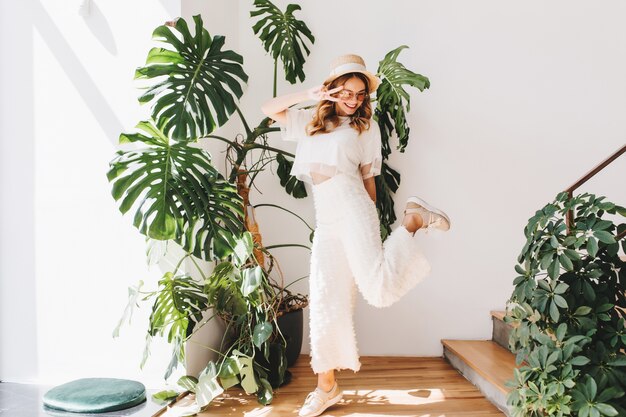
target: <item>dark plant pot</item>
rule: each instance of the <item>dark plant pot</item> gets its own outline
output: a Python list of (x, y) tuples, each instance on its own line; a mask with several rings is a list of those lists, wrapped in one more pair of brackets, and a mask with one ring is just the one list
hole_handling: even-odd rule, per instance
[[(300, 309), (281, 315), (277, 320), (278, 326), (286, 341), (285, 355), (288, 368), (294, 365), (300, 354), (302, 345), (303, 335), (303, 311)], [(279, 377), (279, 370), (281, 361), (282, 351), (281, 343), (273, 342), (269, 344), (269, 361), (267, 361), (260, 350), (256, 348), (256, 361), (262, 366), (269, 370), (268, 379), (273, 388), (285, 385), (291, 381), (292, 375), (290, 371), (286, 369), (282, 379)]]
[(286, 354), (288, 366), (289, 367), (293, 366), (298, 358), (301, 352), (303, 337), (303, 308), (283, 314), (277, 319), (278, 325), (287, 343), (286, 350)]

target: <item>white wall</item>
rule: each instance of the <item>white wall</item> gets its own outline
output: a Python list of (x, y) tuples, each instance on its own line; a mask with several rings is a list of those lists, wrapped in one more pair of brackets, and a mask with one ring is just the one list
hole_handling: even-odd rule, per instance
[(145, 56), (152, 45), (151, 33), (156, 26), (180, 14), (179, 1), (92, 2), (90, 15), (82, 17), (78, 12), (81, 1), (61, 2), (31, 0), (26, 2), (2, 2), (2, 51), (3, 55), (1, 125), (2, 141), (1, 267), (1, 346), (0, 377), (7, 381), (57, 383), (84, 376), (114, 376), (140, 379), (154, 387), (161, 383), (169, 348), (165, 344), (153, 343), (151, 358), (143, 372), (139, 371), (149, 308), (135, 313), (132, 326), (125, 325), (118, 340), (110, 336), (126, 305), (127, 287), (143, 279), (151, 290), (162, 273), (160, 268), (146, 268), (144, 239), (133, 227), (129, 216), (122, 217), (111, 195), (106, 173), (116, 150), (119, 134), (132, 128), (147, 112), (136, 101), (139, 92), (133, 83), (134, 69), (145, 62)]
[[(523, 244), (523, 227), (535, 210), (624, 143), (626, 29), (620, 20), (626, 10), (622, 2), (532, 1), (514, 4), (495, 1), (394, 1), (386, 8), (371, 0), (336, 2), (303, 2), (298, 17), (305, 20), (317, 38), (305, 68), (308, 87), (324, 79), (333, 56), (350, 52), (361, 54), (373, 70), (386, 52), (402, 44), (410, 46), (399, 58), (408, 67), (429, 77), (433, 86), (423, 94), (412, 90), (411, 141), (406, 153), (392, 156), (391, 164), (402, 173), (402, 186), (396, 198), (398, 216), (407, 195), (416, 194), (449, 212), (453, 223), (450, 233), (423, 236), (423, 247), (433, 266), (433, 273), (403, 300), (387, 310), (372, 309), (359, 298), (356, 315), (360, 354), (440, 356), (440, 338), (490, 338), (489, 309), (502, 309), (511, 292), (515, 259)], [(88, 375), (136, 378), (152, 386), (159, 385), (170, 348), (155, 341), (145, 371), (138, 371), (149, 309), (139, 310), (115, 341), (110, 335), (126, 304), (126, 288), (143, 278), (152, 289), (166, 267), (147, 269), (144, 259), (144, 242), (127, 217), (120, 216), (105, 175), (121, 131), (131, 129), (146, 111), (137, 104), (133, 74), (152, 46), (150, 35), (155, 26), (180, 14), (186, 17), (201, 11), (210, 34), (227, 34), (228, 46), (244, 56), (244, 67), (250, 78), (242, 106), (250, 124), (261, 120), (260, 104), (271, 96), (272, 62), (251, 30), (250, 3), (184, 1), (93, 2), (91, 16), (78, 16), (79, 2), (0, 2), (0, 50), (5, 64), (0, 67), (0, 376), (1, 380), (57, 383)], [(306, 243), (308, 231), (296, 220), (271, 208), (258, 209), (265, 244)], [(252, 194), (253, 203), (273, 202), (294, 210), (313, 223), (312, 199), (295, 200), (285, 195), (275, 179), (268, 175), (258, 180), (263, 194)], [(624, 205), (626, 198), (623, 184), (626, 162), (622, 159), (586, 187)], [(300, 249), (275, 249), (287, 283), (308, 273), (308, 252)], [(280, 84), (279, 95), (305, 87)], [(235, 135), (238, 123), (233, 120), (221, 133)], [(206, 143), (217, 161), (223, 159), (216, 144)], [(295, 291), (307, 293), (307, 280), (295, 284)], [(272, 145), (294, 150), (274, 135)], [(343, 28), (341, 15), (351, 23)], [(302, 349), (308, 353), (308, 336)], [(283, 9), (287, 1), (275, 2)]]
[[(295, 13), (310, 26), (316, 40), (304, 69), (308, 79), (301, 85), (280, 84), (279, 95), (318, 84), (327, 76), (332, 58), (343, 53), (359, 53), (373, 71), (387, 52), (403, 44), (410, 46), (400, 54), (400, 61), (411, 69), (429, 77), (433, 87), (424, 93), (411, 90), (411, 142), (404, 154), (394, 153), (389, 163), (402, 174), (402, 184), (396, 198), (396, 214), (400, 215), (406, 197), (415, 193), (450, 214), (453, 227), (449, 233), (423, 235), (423, 249), (432, 263), (433, 273), (399, 303), (382, 311), (369, 306), (359, 297), (355, 317), (361, 355), (393, 355), (441, 356), (441, 338), (491, 338), (490, 309), (503, 309), (512, 291), (516, 258), (525, 241), (522, 230), (536, 210), (625, 143), (626, 81), (626, 29), (621, 21), (626, 5), (616, 0), (599, 4), (583, 1), (524, 2), (474, 1), (396, 1), (383, 3), (372, 0), (338, 2), (323, 0), (314, 2), (299, 2), (303, 10)], [(272, 62), (251, 30), (250, 8), (240, 7), (240, 42), (250, 80), (243, 107), (259, 121), (261, 104), (271, 96)], [(266, 243), (305, 242), (306, 231), (296, 222), (268, 210), (259, 213)], [(607, 195), (612, 201), (626, 203), (626, 159), (622, 159), (583, 189)], [(274, 179), (268, 178), (255, 202), (280, 202), (313, 220), (312, 200), (300, 201), (282, 197)], [(307, 274), (308, 253), (294, 249), (277, 250), (289, 279)], [(288, 149), (294, 147), (275, 136), (272, 144)], [(283, 11), (289, 1), (276, 1)], [(306, 293), (305, 281), (297, 288)]]

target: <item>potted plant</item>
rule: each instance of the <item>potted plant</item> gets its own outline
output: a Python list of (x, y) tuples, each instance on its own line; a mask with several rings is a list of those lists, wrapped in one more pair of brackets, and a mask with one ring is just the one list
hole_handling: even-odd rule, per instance
[[(127, 313), (141, 300), (153, 303), (146, 344), (156, 335), (166, 336), (174, 351), (165, 375), (166, 379), (184, 357), (184, 343), (197, 329), (216, 317), (227, 323), (218, 361), (211, 361), (199, 376), (184, 376), (178, 383), (185, 389), (195, 393), (198, 407), (204, 407), (227, 388), (238, 384), (249, 394), (256, 393), (259, 403), (270, 404), (274, 389), (289, 380), (288, 365), (299, 355), (302, 329), (302, 310), (307, 304), (306, 296), (292, 293), (272, 278), (275, 262), (270, 250), (277, 246), (264, 246), (255, 219), (254, 209), (263, 206), (279, 208), (303, 219), (295, 213), (273, 204), (251, 205), (249, 191), (256, 177), (271, 163), (277, 163), (277, 176), (286, 192), (296, 198), (307, 197), (305, 185), (289, 174), (294, 155), (268, 145), (267, 136), (280, 130), (266, 117), (253, 128), (237, 105), (248, 77), (243, 69), (243, 58), (233, 51), (223, 50), (224, 38), (218, 35), (211, 36), (204, 27), (200, 16), (194, 16), (195, 34), (191, 33), (185, 20), (179, 19), (156, 28), (152, 36), (164, 46), (150, 49), (145, 66), (137, 69), (135, 76), (148, 84), (138, 101), (151, 105), (151, 119), (138, 123), (138, 132), (120, 134), (120, 144), (142, 144), (140, 148), (119, 151), (111, 162), (108, 177), (113, 186), (112, 193), (124, 214), (134, 208), (134, 225), (150, 240), (174, 242), (184, 249), (185, 254), (173, 270), (165, 273), (156, 291), (143, 291), (141, 284), (131, 289)], [(293, 16), (300, 6), (289, 5), (284, 13), (267, 0), (255, 0), (251, 16), (257, 18), (253, 29), (274, 59), (274, 92), (276, 96), (278, 63), (282, 63), (285, 79), (292, 83), (305, 81), (302, 65), (314, 38), (304, 23)], [(396, 58), (406, 45), (388, 52), (377, 68), (382, 81), (375, 99), (375, 118), (382, 130), (384, 160), (391, 154), (390, 139), (395, 132), (399, 139), (397, 149), (403, 152), (408, 142), (409, 129), (405, 117), (409, 109), (409, 96), (404, 86), (412, 86), (422, 90), (429, 87), (428, 79), (405, 68)], [(383, 175), (376, 178), (382, 237), (395, 220), (391, 195), (399, 186), (400, 174), (383, 162)], [(201, 139), (225, 142), (229, 162), (228, 173), (223, 175), (212, 165), (210, 154), (194, 145)], [(225, 123), (233, 114), (237, 114), (245, 132), (233, 140), (215, 134), (214, 130)], [(189, 259), (202, 278), (199, 282), (181, 269), (182, 262)], [(197, 258), (213, 262), (214, 269), (207, 274), (198, 264)], [(162, 399), (174, 397), (176, 392), (160, 393)], [(287, 324), (287, 318), (296, 315), (296, 325)], [(249, 152), (254, 149), (261, 153), (253, 158)], [(213, 313), (208, 319), (202, 317), (207, 310)]]
[[(514, 281), (515, 289), (507, 305), (508, 314), (505, 320), (516, 325), (510, 336), (510, 346), (517, 355), (517, 365), (524, 364), (517, 369), (508, 400), (515, 416), (626, 416), (626, 356), (624, 352), (626, 345), (625, 313), (626, 303), (626, 263), (618, 256), (619, 248), (626, 250), (624, 239), (626, 209), (608, 201), (603, 197), (585, 193), (571, 198), (564, 191), (532, 217), (525, 229), (526, 241), (515, 268), (519, 275)], [(566, 215), (571, 210), (574, 215), (573, 222), (567, 225)]]

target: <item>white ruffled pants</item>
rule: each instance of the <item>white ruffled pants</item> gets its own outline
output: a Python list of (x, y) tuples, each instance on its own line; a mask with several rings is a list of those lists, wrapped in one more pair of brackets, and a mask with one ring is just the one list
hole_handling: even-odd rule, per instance
[(362, 180), (342, 174), (337, 175), (317, 185), (312, 185), (316, 216), (316, 227), (312, 249), (309, 280), (310, 332), (311, 367), (316, 374), (335, 369), (351, 369), (358, 373), (360, 364), (353, 319), (356, 288), (370, 305), (381, 308), (392, 305), (408, 292), (430, 272), (430, 265), (418, 247), (416, 238), (402, 226), (397, 227), (382, 244), (380, 234), (380, 225), (375, 205), (364, 188)]

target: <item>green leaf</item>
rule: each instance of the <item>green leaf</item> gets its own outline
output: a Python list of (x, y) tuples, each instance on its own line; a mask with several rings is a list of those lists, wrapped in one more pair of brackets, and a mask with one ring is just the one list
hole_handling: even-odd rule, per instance
[[(243, 205), (235, 185), (228, 183), (211, 164), (210, 155), (202, 149), (181, 144), (160, 144), (150, 147), (137, 149), (125, 152), (119, 151), (117, 157), (110, 162), (110, 169), (107, 176), (112, 185), (112, 195), (120, 204), (120, 211), (124, 213), (136, 206), (133, 224), (141, 233), (153, 239), (164, 240), (173, 240), (195, 256), (207, 260), (226, 257), (232, 252), (243, 226)], [(140, 122), (137, 127), (146, 132), (160, 132), (152, 122)]]
[(557, 340), (562, 341), (563, 341), (564, 338), (567, 332), (568, 328), (566, 323), (561, 323), (558, 327), (556, 333)]
[(224, 390), (217, 380), (217, 373), (215, 363), (211, 361), (207, 366), (200, 376), (196, 389), (196, 401), (199, 406), (203, 407), (209, 404), (218, 396), (222, 394)]
[(590, 256), (595, 257), (598, 251), (598, 243), (596, 239), (590, 237), (587, 241), (586, 249)]
[(219, 380), (221, 385), (225, 390), (240, 383), (239, 378), (236, 376), (233, 376), (229, 377), (220, 377)]
[(252, 293), (257, 290), (262, 281), (263, 276), (261, 267), (258, 266), (253, 268), (248, 268), (243, 271), (243, 281), (241, 291), (244, 297), (246, 297)]
[(559, 247), (559, 243), (557, 237), (553, 235), (550, 238), (550, 243), (553, 248), (555, 248), (555, 249)]
[(377, 199), (376, 203), (381, 229), (381, 236), (384, 241), (391, 232), (391, 225), (396, 221), (396, 217), (394, 207), (393, 194), (398, 190), (401, 178), (400, 173), (392, 168), (383, 160), (381, 168), (381, 175), (375, 176), (376, 190)]
[(560, 315), (556, 304), (553, 299), (553, 301), (550, 302), (550, 306), (549, 311), (551, 319), (556, 323), (559, 319), (559, 315)]
[(540, 268), (543, 269), (547, 269), (551, 263), (555, 258), (555, 251), (550, 250), (543, 255), (542, 256), (540, 262)]
[(246, 231), (242, 235), (240, 239), (238, 239), (234, 249), (234, 258), (235, 264), (239, 266), (243, 265), (252, 254), (253, 252), (254, 243), (252, 235), (250, 232)]
[(430, 87), (430, 82), (427, 77), (413, 72), (397, 61), (398, 56), (403, 49), (408, 48), (405, 44), (386, 54), (383, 60), (379, 62), (378, 73), (383, 80), (376, 92), (377, 106), (374, 112), (381, 131), (381, 137), (383, 145), (383, 156), (386, 160), (391, 151), (389, 141), (395, 129), (399, 143), (397, 149), (402, 153), (408, 144), (410, 130), (405, 116), (410, 110), (410, 94), (405, 90), (405, 86), (412, 86), (422, 91)]
[(575, 316), (583, 316), (588, 314), (592, 311), (591, 307), (587, 306), (579, 306), (574, 313)]
[(273, 399), (273, 390), (271, 385), (268, 380), (264, 378), (260, 378), (260, 383), (261, 383), (257, 392), (257, 399), (261, 404), (266, 405), (270, 404)]
[(306, 24), (294, 17), (294, 12), (302, 9), (299, 5), (289, 4), (284, 13), (269, 0), (255, 0), (254, 5), (257, 9), (250, 13), (251, 17), (262, 16), (253, 26), (254, 33), (262, 41), (266, 52), (270, 53), (274, 60), (280, 59), (283, 64), (286, 80), (292, 84), (296, 84), (296, 77), (301, 82), (305, 80), (305, 74), (303, 70), (305, 62), (305, 54), (310, 55), (306, 40), (313, 44), (315, 39)]
[(568, 307), (568, 305), (565, 299), (561, 296), (557, 294), (555, 294), (553, 298), (556, 305), (561, 308), (567, 309)]
[(178, 392), (171, 390), (165, 390), (156, 393), (152, 395), (152, 399), (158, 403), (162, 404), (167, 403), (168, 403), (178, 397)]
[(621, 367), (626, 366), (626, 356), (624, 355), (622, 355), (608, 362), (610, 366), (616, 366)]
[(584, 356), (576, 356), (571, 359), (569, 363), (573, 366), (582, 366), (588, 364), (590, 361), (591, 360)]
[(593, 406), (603, 415), (606, 416), (617, 416), (618, 414), (617, 410), (615, 408), (608, 404), (600, 403), (598, 403)]
[(277, 175), (280, 180), (280, 184), (285, 188), (286, 192), (296, 198), (303, 198), (308, 196), (303, 182), (299, 180), (294, 176), (290, 175), (291, 170), (294, 162), (288, 159), (282, 154), (278, 153), (276, 156), (276, 160), (278, 164)]
[[(150, 317), (148, 334), (152, 336), (163, 335), (168, 331), (167, 340), (174, 345), (174, 354), (172, 360), (176, 358), (180, 360), (184, 359), (184, 352), (182, 348), (182, 343), (194, 327), (195, 323), (200, 321), (203, 313), (208, 307), (208, 300), (203, 291), (203, 287), (188, 276), (174, 276), (171, 272), (167, 272), (159, 282), (159, 286)], [(168, 368), (167, 378), (171, 369)]]
[(198, 383), (198, 379), (195, 377), (189, 375), (185, 375), (185, 376), (180, 377), (177, 383), (180, 386), (186, 390), (190, 391), (195, 393), (196, 387)]
[(600, 241), (604, 243), (611, 244), (616, 242), (614, 236), (610, 233), (606, 231), (594, 231), (593, 234)]
[(569, 257), (564, 254), (563, 254), (559, 256), (559, 261), (562, 266), (568, 271), (572, 271), (573, 269), (573, 264)]
[(550, 277), (550, 278), (554, 279), (558, 278), (560, 270), (560, 265), (558, 259), (559, 258), (555, 258), (550, 265), (548, 269), (548, 273)]
[(222, 378), (230, 377), (238, 375), (240, 372), (239, 363), (237, 358), (230, 357), (226, 357), (223, 361), (220, 368), (218, 376)]
[(193, 17), (195, 24), (195, 36), (191, 35), (186, 21), (182, 17), (178, 19), (174, 28), (163, 25), (156, 28), (152, 37), (173, 49), (153, 48), (149, 53), (144, 67), (137, 68), (135, 78), (153, 82), (139, 99), (141, 103), (152, 103), (152, 117), (156, 120), (159, 128), (178, 141), (190, 141), (207, 135), (226, 122), (237, 107), (236, 101), (243, 95), (242, 83), (247, 82), (248, 78), (242, 68), (243, 58), (231, 50), (222, 50), (226, 38), (218, 35), (211, 37), (204, 27), (200, 14)]
[(569, 287), (569, 285), (565, 283), (561, 282), (559, 282), (555, 288), (554, 291), (555, 294), (563, 294)]
[(273, 327), (271, 323), (267, 322), (261, 322), (263, 323), (258, 323), (255, 327), (253, 331), (253, 341), (254, 345), (260, 348), (262, 344), (268, 340), (272, 333)]
[[(254, 376), (252, 358), (245, 356), (240, 356), (239, 359), (241, 366), (241, 383), (242, 387), (247, 394), (251, 394), (257, 391), (258, 387)], [(235, 350), (234, 353), (244, 355), (239, 352)]]
[(544, 279), (540, 279), (536, 281), (539, 287), (547, 292), (550, 292), (551, 290), (550, 284)]
[(606, 220), (599, 220), (599, 221), (595, 223), (592, 229), (595, 231), (604, 230), (605, 230), (613, 225), (613, 222)]
[(596, 309), (597, 312), (600, 313), (606, 312), (614, 308), (615, 305), (611, 303), (606, 303), (604, 304), (603, 304)]
[(128, 302), (126, 307), (121, 318), (118, 323), (113, 332), (112, 337), (119, 337), (119, 331), (124, 322), (128, 319), (129, 324), (130, 324), (134, 307), (138, 305), (138, 300), (141, 295), (141, 290), (144, 283), (141, 279), (136, 287), (128, 287)]

